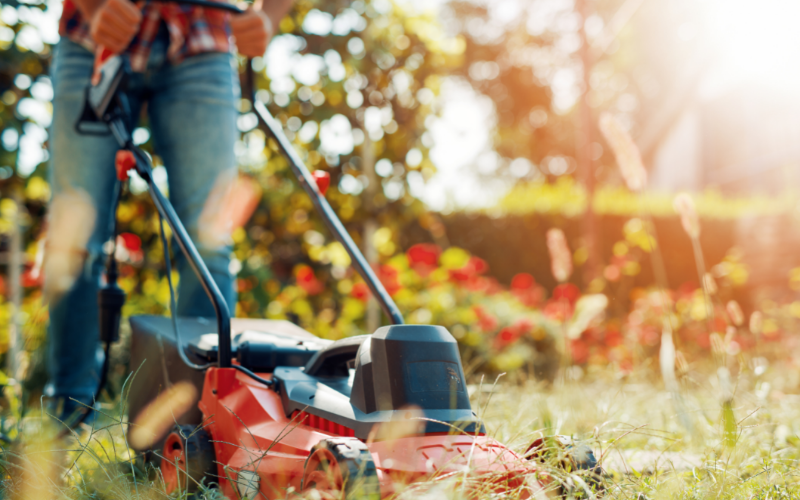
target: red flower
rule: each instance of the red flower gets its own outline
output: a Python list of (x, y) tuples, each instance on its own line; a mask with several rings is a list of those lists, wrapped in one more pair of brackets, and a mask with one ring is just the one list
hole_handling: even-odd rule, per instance
[(535, 285), (535, 281), (534, 277), (530, 274), (526, 273), (517, 273), (512, 279), (510, 288), (515, 291), (520, 291), (527, 290), (531, 288)]
[(468, 290), (474, 292), (484, 292), (490, 287), (492, 283), (485, 277), (479, 276), (470, 280), (463, 285)]
[(390, 265), (382, 265), (377, 269), (377, 274), (379, 279), (389, 294), (393, 295), (399, 291), (402, 288), (398, 280), (399, 273), (397, 269)]
[(523, 317), (517, 320), (512, 326), (513, 328), (517, 330), (518, 334), (521, 336), (525, 335), (529, 333), (533, 330), (534, 326), (533, 322), (528, 318)]
[(474, 256), (472, 256), (462, 268), (450, 271), (450, 276), (452, 280), (460, 282), (469, 282), (478, 278), (482, 274), (488, 271), (488, 265), (484, 260)]
[(579, 339), (571, 340), (570, 347), (570, 354), (574, 363), (579, 365), (587, 362), (590, 354), (589, 347), (583, 340)]
[(558, 300), (565, 300), (569, 302), (570, 306), (574, 306), (580, 296), (580, 292), (579, 288), (575, 285), (571, 283), (565, 283), (557, 286), (554, 290), (553, 295), (553, 299)]
[(248, 278), (240, 278), (236, 280), (237, 289), (238, 293), (242, 293), (247, 292), (254, 288), (257, 280), (252, 277)]
[(134, 234), (125, 232), (127, 233), (121, 233), (118, 237), (121, 241), (126, 250), (130, 252), (137, 252), (141, 250), (142, 244), (140, 237)]
[(562, 322), (572, 316), (572, 308), (568, 302), (554, 299), (553, 299), (547, 301), (542, 311), (545, 316), (556, 321)]
[(486, 279), (487, 284), (485, 292), (486, 294), (491, 295), (496, 294), (504, 290), (498, 281), (494, 278), (490, 277)]
[(501, 329), (496, 338), (496, 342), (499, 348), (501, 348), (509, 345), (516, 341), (519, 337), (518, 330), (512, 327), (506, 327)]
[(543, 288), (537, 285), (533, 276), (527, 273), (519, 273), (512, 278), (510, 289), (512, 293), (516, 296), (519, 301), (529, 307), (535, 307), (541, 302), (544, 297), (544, 292)]
[(312, 268), (307, 265), (299, 265), (295, 271), (296, 279), (298, 286), (304, 290), (309, 295), (315, 295), (321, 293), (324, 287), (321, 282), (316, 277)]
[(486, 273), (489, 269), (488, 263), (484, 260), (480, 258), (475, 256), (471, 256), (468, 265), (472, 267), (474, 274), (480, 275)]
[(623, 343), (623, 339), (621, 333), (615, 329), (605, 331), (604, 341), (605, 345), (609, 347), (614, 347), (619, 345)]
[(39, 269), (35, 267), (30, 267), (26, 266), (26, 268), (23, 272), (20, 277), (21, 284), (23, 288), (29, 288), (38, 287), (42, 286), (43, 282), (43, 276)]
[(487, 315), (479, 320), (479, 325), (484, 332), (490, 332), (495, 331), (498, 325), (497, 319), (492, 315)]
[(513, 292), (520, 302), (529, 307), (534, 308), (538, 307), (544, 298), (545, 292), (543, 288), (539, 286), (535, 286), (527, 290), (521, 290)]
[(354, 298), (366, 302), (369, 298), (371, 294), (365, 282), (359, 282), (354, 284), (351, 290), (350, 295)]
[(463, 269), (451, 270), (450, 272), (450, 276), (452, 280), (459, 282), (469, 282), (472, 277), (471, 272), (470, 274), (468, 269), (462, 268)]
[(411, 266), (415, 267), (420, 265), (428, 267), (435, 267), (438, 262), (439, 255), (441, 251), (437, 245), (433, 244), (419, 243), (421, 244), (416, 244), (409, 248), (406, 254)]
[(498, 325), (498, 321), (495, 316), (487, 312), (480, 306), (473, 306), (473, 310), (478, 318), (478, 324), (481, 329), (485, 332), (490, 332), (495, 331)]

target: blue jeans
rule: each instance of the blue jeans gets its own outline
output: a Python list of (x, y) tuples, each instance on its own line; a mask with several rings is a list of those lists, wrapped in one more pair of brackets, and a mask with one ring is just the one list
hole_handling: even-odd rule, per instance
[[(163, 160), (168, 176), (169, 198), (231, 308), (235, 305), (233, 278), (229, 270), (230, 247), (204, 247), (198, 243), (198, 220), (216, 180), (235, 173), (234, 145), (238, 134), (236, 126), (239, 86), (231, 53), (210, 53), (191, 57), (174, 66), (166, 57), (169, 36), (163, 28), (152, 48), (146, 72), (132, 75), (126, 88), (134, 118), (138, 118), (145, 101), (156, 152)], [(103, 244), (110, 239), (111, 204), (116, 182), (114, 160), (118, 145), (112, 136), (89, 136), (76, 134), (74, 126), (82, 111), (84, 95), (92, 70), (94, 54), (66, 39), (62, 39), (57, 46), (51, 73), (54, 88), (53, 119), (50, 135), (51, 183), (54, 198), (69, 190), (82, 190), (92, 199), (97, 212), (96, 222), (88, 244), (86, 262), (72, 289), (51, 304), (49, 332), (50, 379), (46, 392), (52, 396), (91, 400), (99, 380), (98, 348), (99, 340), (97, 293), (104, 264)], [(214, 317), (214, 310), (193, 272), (181, 255), (175, 260), (180, 275), (177, 310), (179, 316)]]

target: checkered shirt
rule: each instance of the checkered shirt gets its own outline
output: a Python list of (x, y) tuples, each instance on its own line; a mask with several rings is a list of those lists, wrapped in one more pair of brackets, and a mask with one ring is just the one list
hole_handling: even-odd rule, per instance
[[(229, 14), (225, 11), (172, 3), (150, 2), (143, 7), (143, 17), (139, 32), (133, 39), (126, 52), (129, 56), (132, 71), (141, 72), (145, 70), (151, 47), (158, 32), (161, 21), (166, 23), (170, 36), (170, 45), (168, 51), (170, 62), (177, 63), (187, 57), (199, 54), (213, 52), (228, 52), (230, 48), (229, 38), (231, 34), (228, 20)], [(89, 32), (89, 23), (82, 15), (72, 0), (64, 0), (64, 6), (59, 28), (59, 34), (83, 46), (91, 51), (95, 51), (95, 44)]]

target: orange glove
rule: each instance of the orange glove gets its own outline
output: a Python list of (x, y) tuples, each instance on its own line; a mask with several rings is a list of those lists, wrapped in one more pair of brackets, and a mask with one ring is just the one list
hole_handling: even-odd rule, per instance
[(242, 14), (235, 15), (231, 17), (231, 27), (233, 35), (235, 38), (238, 51), (241, 55), (248, 57), (258, 57), (264, 55), (268, 44), (273, 35), (273, 27), (272, 22), (268, 15), (258, 8), (249, 8)]
[(90, 24), (90, 34), (97, 45), (102, 46), (116, 54), (123, 52), (137, 33), (142, 20), (142, 14), (139, 8), (133, 3), (127, 0), (107, 0), (91, 15)]

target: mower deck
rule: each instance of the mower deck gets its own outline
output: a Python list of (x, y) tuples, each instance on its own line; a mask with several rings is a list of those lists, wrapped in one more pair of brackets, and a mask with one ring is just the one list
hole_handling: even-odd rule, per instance
[[(213, 436), (220, 486), (227, 497), (238, 498), (234, 490), (240, 483), (253, 482), (253, 472), (258, 476), (258, 490), (267, 499), (285, 498), (288, 487), (300, 491), (313, 485), (303, 483), (304, 476), (308, 476), (307, 462), (315, 445), (324, 440), (333, 440), (353, 435), (352, 430), (304, 412), (297, 412), (291, 418), (286, 416), (280, 395), (232, 369), (209, 368), (200, 405), (204, 415), (210, 416), (206, 431)], [(382, 439), (378, 434), (365, 441), (375, 467), (382, 497), (390, 496), (399, 486), (415, 481), (468, 471), (472, 478), (488, 477), (499, 487), (507, 488), (521, 485), (527, 475), (535, 471), (534, 464), (523, 459), (495, 440), (484, 435), (433, 433)], [(246, 479), (238, 480), (242, 470)], [(538, 488), (538, 484), (534, 481), (529, 485)]]
[[(354, 337), (334, 342), (321, 340), (287, 322), (234, 322), (233, 348), (235, 359), (248, 361), (247, 354), (258, 353), (248, 366), (271, 385), (266, 385), (233, 368), (210, 367), (203, 372), (187, 370), (178, 358), (168, 318), (132, 317), (134, 363), (145, 363), (147, 394), (141, 391), (142, 381), (133, 381), (132, 392), (137, 401), (148, 402), (159, 390), (159, 360), (139, 361), (138, 353), (156, 353), (155, 335), (163, 335), (172, 383), (180, 375), (188, 376), (202, 394), (196, 412), (177, 420), (186, 429), (202, 426), (203, 432), (190, 440), (173, 433), (161, 439), (164, 477), (178, 477), (176, 468), (192, 472), (208, 468), (209, 456), (190, 457), (175, 443), (184, 442), (188, 450), (213, 449), (213, 462), (218, 465), (206, 480), (218, 483), (228, 498), (239, 498), (256, 489), (267, 498), (285, 498), (288, 487), (298, 491), (310, 488), (339, 490), (356, 477), (374, 483), (356, 491), (345, 492), (345, 499), (378, 499), (392, 494), (400, 485), (423, 479), (461, 473), (504, 489), (521, 485), (536, 466), (488, 436), (470, 406), (455, 341), (444, 328), (418, 325), (383, 327), (371, 336)], [(216, 354), (212, 322), (182, 319), (180, 327), (194, 362), (212, 362)]]

